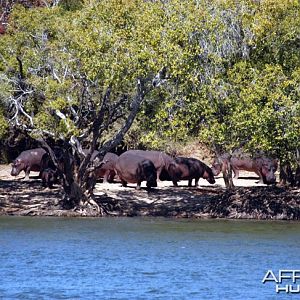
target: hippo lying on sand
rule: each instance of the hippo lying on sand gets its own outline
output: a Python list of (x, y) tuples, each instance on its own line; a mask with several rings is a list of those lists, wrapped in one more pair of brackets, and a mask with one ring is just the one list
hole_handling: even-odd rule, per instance
[(211, 168), (215, 176), (219, 175), (221, 171), (223, 172), (227, 170), (229, 164), (230, 164), (234, 173), (234, 178), (238, 179), (239, 175), (239, 171), (243, 170), (256, 173), (260, 179), (260, 183), (271, 184), (276, 183), (276, 178), (275, 174), (278, 165), (277, 160), (264, 156), (253, 158), (246, 154), (242, 155), (235, 156), (234, 153), (232, 156), (226, 153), (222, 155), (215, 158)]
[(153, 163), (149, 160), (135, 154), (131, 153), (128, 151), (119, 156), (115, 164), (115, 169), (118, 176), (119, 176), (123, 186), (127, 186), (127, 182), (132, 183), (137, 183), (136, 189), (140, 189), (142, 181), (147, 181), (147, 188), (156, 187), (157, 185), (156, 178), (157, 176), (155, 167)]
[(12, 166), (11, 175), (14, 176), (18, 176), (23, 169), (25, 173), (25, 178), (23, 179), (28, 179), (29, 177), (30, 171), (40, 171), (40, 166), (41, 160), (43, 156), (46, 152), (43, 148), (36, 148), (24, 151), (13, 161)]

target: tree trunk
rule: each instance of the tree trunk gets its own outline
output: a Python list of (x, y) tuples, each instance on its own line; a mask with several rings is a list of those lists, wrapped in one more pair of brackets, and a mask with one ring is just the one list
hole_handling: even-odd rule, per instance
[(295, 186), (300, 187), (300, 165), (298, 164), (296, 169), (295, 176)]
[(281, 163), (280, 166), (280, 184), (283, 185), (289, 185), (294, 186), (295, 182), (294, 176), (292, 171), (291, 164), (288, 162), (284, 163)]
[(82, 190), (82, 188), (74, 181), (66, 188), (64, 188), (65, 193), (65, 197), (63, 203), (63, 207), (69, 209), (70, 209), (83, 204), (87, 199), (87, 197)]
[(225, 184), (226, 188), (229, 189), (229, 190), (234, 188), (234, 186), (232, 176), (232, 168), (230, 162), (226, 162), (228, 161), (224, 162), (223, 163), (223, 167), (222, 169), (223, 177)]
[(300, 187), (300, 148), (297, 148), (296, 151), (296, 165), (297, 167), (296, 166), (295, 177), (295, 186)]
[[(98, 162), (96, 163), (90, 164), (90, 159), (101, 132), (100, 127), (103, 122), (104, 108), (106, 102), (108, 101), (110, 93), (110, 88), (108, 88), (103, 100), (103, 104), (98, 112), (98, 116), (93, 125), (93, 138), (90, 150), (87, 156), (82, 159), (84, 160), (77, 162), (75, 159), (75, 164), (73, 168), (73, 172), (70, 172), (70, 165), (66, 167), (64, 188), (66, 193), (66, 197), (65, 202), (67, 206), (75, 207), (84, 203), (94, 204), (99, 212), (100, 208), (92, 198), (96, 180), (94, 173), (94, 169), (100, 165), (105, 154), (113, 148), (120, 144), (124, 137), (124, 136), (130, 128), (139, 110), (145, 95), (145, 91), (143, 82), (139, 81), (137, 87), (137, 92), (131, 104), (131, 109), (123, 125), (116, 135), (107, 142), (99, 149)], [(65, 164), (70, 160), (66, 157), (65, 157)]]

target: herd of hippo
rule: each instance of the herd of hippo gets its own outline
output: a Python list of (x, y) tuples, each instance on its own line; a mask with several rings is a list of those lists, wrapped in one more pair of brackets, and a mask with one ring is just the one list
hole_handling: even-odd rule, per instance
[[(200, 178), (206, 179), (210, 184), (214, 184), (215, 180), (214, 176), (218, 176), (221, 172), (225, 173), (230, 164), (233, 171), (235, 179), (239, 177), (239, 171), (244, 170), (256, 173), (259, 177), (261, 183), (272, 184), (276, 182), (275, 173), (277, 169), (277, 160), (263, 156), (252, 158), (249, 156), (233, 155), (225, 154), (215, 157), (211, 168), (199, 160), (194, 158), (180, 157), (173, 158), (165, 153), (160, 151), (128, 150), (119, 156), (110, 152), (105, 155), (99, 167), (94, 170), (96, 179), (102, 178), (104, 182), (113, 182), (117, 175), (123, 186), (127, 186), (127, 183), (137, 183), (137, 189), (140, 189), (142, 181), (146, 181), (147, 188), (156, 187), (158, 180), (171, 180), (176, 187), (179, 180), (188, 180), (188, 186), (192, 186), (192, 180), (195, 179), (195, 186), (197, 186)], [(25, 173), (25, 178), (28, 178), (30, 171), (40, 171), (39, 175), (42, 180), (44, 186), (52, 187), (53, 183), (57, 181), (58, 173), (48, 153), (42, 148), (37, 148), (24, 151), (13, 161), (12, 165), (11, 176), (17, 176), (23, 169)], [(64, 160), (59, 151), (55, 154), (59, 162)], [(97, 157), (98, 151), (94, 151), (91, 160)]]

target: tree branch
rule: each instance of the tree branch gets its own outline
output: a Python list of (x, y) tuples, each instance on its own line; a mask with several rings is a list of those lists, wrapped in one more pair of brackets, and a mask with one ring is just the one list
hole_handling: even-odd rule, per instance
[(99, 154), (97, 155), (99, 158), (103, 156), (110, 150), (115, 147), (123, 140), (124, 136), (130, 128), (138, 112), (145, 95), (145, 91), (144, 82), (140, 80), (138, 80), (137, 87), (137, 91), (134, 99), (132, 103), (131, 104), (131, 110), (122, 128), (118, 131), (114, 137), (103, 145), (99, 151)]

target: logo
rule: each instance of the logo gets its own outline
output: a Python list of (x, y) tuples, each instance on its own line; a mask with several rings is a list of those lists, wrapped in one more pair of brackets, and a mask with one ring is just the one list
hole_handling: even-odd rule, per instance
[(275, 289), (276, 293), (289, 293), (294, 294), (299, 293), (300, 295), (300, 270), (280, 270), (279, 269), (278, 274), (277, 278), (276, 276), (272, 270), (268, 270), (265, 275), (262, 281), (263, 285), (264, 284), (271, 282), (275, 282)]

